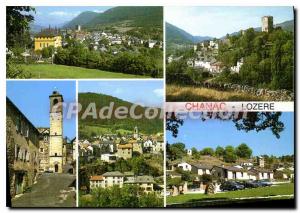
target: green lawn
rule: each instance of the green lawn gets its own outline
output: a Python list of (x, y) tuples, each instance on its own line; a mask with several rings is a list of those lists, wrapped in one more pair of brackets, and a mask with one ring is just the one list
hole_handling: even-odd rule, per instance
[(173, 197), (167, 197), (167, 204), (184, 203), (191, 202), (195, 202), (203, 200), (210, 200), (214, 199), (218, 200), (225, 199), (244, 198), (255, 197), (263, 197), (279, 195), (293, 195), (294, 193), (294, 186), (293, 182), (288, 184), (282, 184), (270, 187), (262, 187), (258, 188), (241, 190), (237, 191), (233, 191), (215, 194), (214, 195), (196, 194), (191, 194), (181, 195)]
[(46, 79), (50, 78), (55, 79), (59, 79), (64, 78), (68, 79), (79, 78), (151, 78), (147, 76), (135, 75), (127, 74), (112, 72), (105, 71), (94, 69), (90, 69), (78, 67), (69, 66), (52, 64), (33, 64), (25, 65), (26, 64), (22, 65), (26, 73), (30, 73), (31, 74), (31, 78), (38, 79)]

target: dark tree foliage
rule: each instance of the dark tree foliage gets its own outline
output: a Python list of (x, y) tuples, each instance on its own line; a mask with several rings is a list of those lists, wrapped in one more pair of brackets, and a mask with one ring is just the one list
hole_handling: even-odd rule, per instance
[(28, 32), (29, 28), (29, 23), (34, 20), (34, 16), (30, 14), (30, 12), (34, 12), (36, 10), (32, 7), (28, 6), (7, 6), (6, 9), (6, 35), (7, 47), (12, 47), (19, 41), (22, 36)]
[[(247, 112), (247, 116), (243, 116), (243, 112), (239, 113), (239, 117), (232, 114), (228, 116), (222, 116), (223, 113), (219, 112), (215, 113), (211, 112), (211, 113), (206, 114), (206, 118), (202, 117), (203, 122), (204, 120), (214, 117), (214, 119), (227, 120), (232, 120), (236, 126), (237, 130), (242, 130), (246, 132), (255, 130), (257, 132), (268, 129), (270, 129), (276, 138), (280, 138), (280, 134), (284, 129), (284, 123), (279, 120), (282, 113), (280, 112)], [(174, 112), (166, 112), (166, 127), (167, 131), (171, 131), (173, 136), (173, 137), (177, 137), (179, 127), (183, 125), (184, 121), (178, 118)]]
[[(175, 114), (174, 112), (168, 113), (170, 112), (167, 112), (166, 115), (166, 129), (167, 131), (171, 131), (173, 136), (173, 137), (177, 137), (178, 133), (178, 131), (179, 127), (183, 125), (183, 121), (182, 119), (178, 119)], [(169, 117), (168, 116), (169, 113)]]

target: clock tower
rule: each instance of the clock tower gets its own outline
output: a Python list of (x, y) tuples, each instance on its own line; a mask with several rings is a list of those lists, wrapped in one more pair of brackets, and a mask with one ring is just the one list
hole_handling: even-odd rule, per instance
[(50, 102), (50, 132), (49, 153), (49, 170), (54, 172), (55, 173), (62, 173), (63, 169), (63, 104), (63, 96), (57, 91), (53, 91), (53, 93), (49, 96)]

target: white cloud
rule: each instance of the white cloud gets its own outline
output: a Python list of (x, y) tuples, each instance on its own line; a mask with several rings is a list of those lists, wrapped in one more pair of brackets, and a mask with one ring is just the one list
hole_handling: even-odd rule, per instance
[(164, 97), (164, 89), (157, 89), (153, 90), (154, 94), (158, 97)]
[(54, 12), (50, 12), (49, 15), (53, 16), (68, 17), (74, 17), (80, 14), (80, 13), (79, 11), (75, 12), (71, 12), (59, 11), (52, 11)]
[(101, 10), (93, 10), (93, 12), (99, 13), (103, 13), (105, 11)]

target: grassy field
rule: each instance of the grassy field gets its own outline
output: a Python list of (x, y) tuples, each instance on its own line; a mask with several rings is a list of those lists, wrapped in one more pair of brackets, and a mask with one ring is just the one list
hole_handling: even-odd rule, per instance
[(258, 98), (258, 97), (245, 93), (229, 91), (219, 91), (212, 89), (202, 88), (190, 86), (189, 86), (167, 85), (166, 90), (167, 101), (173, 102), (178, 101), (183, 101), (181, 102), (190, 101), (267, 101), (267, 99), (262, 97)]
[[(294, 186), (293, 182), (288, 184), (283, 184), (277, 185), (270, 187), (262, 187), (258, 188), (241, 190), (237, 191), (233, 191), (215, 194), (214, 195), (198, 194), (189, 194), (181, 195), (173, 197), (167, 197), (167, 204), (182, 203), (202, 201), (209, 200), (233, 199), (240, 198), (261, 197), (273, 196), (280, 195), (293, 195), (294, 193)], [(277, 196), (276, 199), (280, 199)]]
[(151, 78), (147, 76), (135, 75), (127, 74), (112, 72), (105, 71), (94, 69), (90, 69), (78, 67), (69, 66), (52, 64), (33, 64), (25, 65), (26, 64), (22, 65), (26, 73), (31, 74), (31, 78), (36, 79), (60, 79), (64, 78), (68, 79), (79, 78)]
[(108, 126), (102, 125), (104, 126), (98, 125), (100, 126), (83, 125), (79, 124), (79, 136), (83, 135), (92, 137), (94, 135), (111, 134), (117, 134), (119, 133), (123, 135), (124, 134), (129, 134), (133, 132), (131, 131), (130, 131), (122, 129), (116, 129), (114, 130), (112, 126)]

